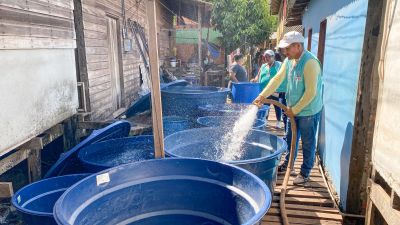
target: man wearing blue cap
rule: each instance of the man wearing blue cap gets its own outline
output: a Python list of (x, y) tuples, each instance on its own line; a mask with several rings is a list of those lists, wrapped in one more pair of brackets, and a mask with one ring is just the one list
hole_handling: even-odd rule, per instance
[[(322, 96), (322, 74), (321, 65), (317, 57), (310, 52), (304, 49), (304, 37), (298, 32), (292, 31), (285, 34), (277, 47), (285, 49), (287, 58), (283, 63), (278, 73), (269, 83), (260, 95), (254, 100), (253, 104), (261, 107), (266, 98), (275, 92), (275, 91), (286, 79), (287, 83), (286, 94), (287, 104), (289, 108), (287, 114), (295, 117), (297, 128), (296, 146), (295, 157), (297, 156), (298, 143), (300, 136), (302, 140), (303, 152), (303, 162), (300, 172), (292, 183), (296, 185), (308, 182), (311, 170), (314, 164), (316, 149), (316, 134), (320, 116), (323, 105)], [(282, 172), (286, 171), (289, 162), (289, 154), (287, 154), (285, 162), (279, 166), (278, 171)], [(291, 135), (292, 135), (290, 122), (288, 122), (288, 131), (287, 138), (288, 146), (291, 146)]]

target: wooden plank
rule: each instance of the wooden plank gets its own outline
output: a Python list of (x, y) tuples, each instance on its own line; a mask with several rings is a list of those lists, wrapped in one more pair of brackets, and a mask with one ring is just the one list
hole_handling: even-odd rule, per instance
[[(338, 214), (334, 214), (321, 212), (317, 212), (303, 211), (287, 209), (287, 215), (291, 217), (301, 218), (314, 219), (321, 219), (338, 221), (342, 221), (342, 217)], [(269, 215), (275, 215), (279, 216), (280, 214), (280, 210), (276, 208), (272, 208), (268, 211)]]
[[(311, 205), (316, 206), (333, 207), (334, 205), (333, 201), (330, 199), (319, 199), (303, 197), (286, 197), (285, 200), (286, 203), (291, 204), (297, 204), (301, 202), (303, 204)], [(279, 202), (279, 197), (275, 196), (273, 198), (274, 203), (275, 202)]]
[[(288, 190), (286, 194), (286, 196), (291, 197), (304, 197), (311, 198), (326, 199), (330, 199), (330, 196), (328, 192), (315, 192), (311, 191), (305, 192), (307, 191), (302, 191)], [(281, 194), (278, 192), (276, 192), (273, 194), (278, 196)]]
[(109, 75), (108, 74), (104, 75), (106, 76), (96, 77), (93, 79), (89, 79), (89, 81), (90, 85), (94, 87), (95, 86), (100, 85), (107, 82), (110, 82), (110, 78), (111, 79)]
[(105, 127), (113, 123), (109, 121), (81, 121), (77, 123), (77, 128), (80, 129), (92, 129), (90, 130), (96, 129), (100, 129)]
[[(322, 176), (320, 177), (310, 177), (310, 182), (311, 182), (322, 183), (320, 184), (324, 183), (324, 178), (323, 180)], [(283, 177), (278, 177), (277, 182), (278, 180), (278, 182), (283, 180)], [(290, 179), (290, 181), (294, 180), (295, 177), (292, 176)]]
[(154, 35), (157, 33), (156, 18), (156, 0), (148, 0), (146, 6), (148, 25), (149, 23), (149, 34), (155, 34), (153, 35), (149, 35), (149, 51), (151, 82), (151, 88), (152, 92), (151, 96), (152, 102), (152, 115), (153, 125), (154, 141), (155, 157), (158, 158), (165, 157), (164, 148), (164, 144), (163, 123), (161, 98), (160, 87), (159, 65), (158, 46), (157, 35)]
[(202, 68), (202, 34), (202, 12), (201, 8), (199, 4), (197, 4), (197, 8), (198, 24), (198, 64), (199, 68)]
[[(295, 186), (288, 186), (287, 190), (299, 191), (304, 192), (317, 192), (328, 193), (328, 189), (327, 191), (326, 187), (316, 187), (318, 188), (312, 187)], [(276, 192), (280, 192), (281, 186), (276, 186), (275, 189)]]
[(356, 108), (355, 115), (359, 115), (354, 118), (354, 123), (351, 154), (350, 158), (349, 179), (346, 206), (348, 213), (361, 214), (365, 214), (365, 206), (367, 198), (366, 186), (368, 174), (368, 169), (370, 166), (371, 156), (373, 145), (378, 94), (379, 90), (379, 83), (378, 66), (381, 59), (381, 55), (382, 35), (380, 35), (384, 22), (385, 16), (386, 1), (378, 0), (369, 0), (368, 7), (361, 64), (358, 86)]
[(36, 150), (31, 150), (29, 155), (28, 158), (28, 172), (29, 182), (31, 183), (37, 181), (41, 179), (41, 149), (34, 149)]
[(109, 77), (109, 72), (106, 70), (97, 70), (95, 71), (88, 71), (88, 76), (90, 81), (91, 80), (97, 79), (102, 77), (107, 76)]
[(102, 25), (89, 22), (88, 22), (84, 20), (83, 22), (84, 26), (84, 29), (87, 30), (95, 31), (100, 32), (105, 32), (107, 31), (107, 27), (106, 24), (102, 24)]
[(13, 195), (14, 194), (13, 187), (11, 182), (0, 182), (0, 199), (3, 198), (11, 198)]
[(86, 30), (84, 31), (85, 33), (85, 38), (93, 39), (104, 40), (107, 38), (107, 33), (104, 31), (96, 31)]
[[(288, 218), (291, 225), (299, 224), (304, 225), (341, 225), (343, 224), (339, 221), (336, 221), (320, 219), (312, 219), (300, 218), (290, 217)], [(279, 216), (271, 216), (267, 215), (263, 218), (262, 223), (262, 225), (269, 225), (270, 222), (274, 222), (274, 223), (282, 221), (281, 220)]]
[(101, 70), (110, 71), (108, 70), (109, 68), (109, 62), (96, 62), (92, 63), (88, 63), (88, 70), (92, 71), (97, 70)]
[(112, 113), (112, 117), (114, 118), (118, 118), (119, 117), (126, 112), (127, 109), (125, 108), (121, 108), (116, 111)]
[(52, 142), (56, 139), (63, 135), (63, 129), (61, 124), (58, 124), (47, 130), (40, 135), (34, 138), (33, 138), (28, 142), (21, 146), (21, 148), (27, 149), (31, 149), (40, 150), (44, 148), (44, 147)]
[(91, 39), (86, 38), (85, 40), (87, 48), (88, 47), (107, 47), (107, 40)]
[(396, 210), (400, 210), (400, 199), (397, 193), (393, 190), (391, 192), (391, 196), (390, 203), (391, 207)]
[(87, 111), (91, 112), (91, 102), (89, 90), (89, 77), (87, 65), (88, 62), (86, 52), (85, 34), (83, 23), (82, 3), (81, 0), (74, 0), (74, 11), (73, 9), (74, 17), (74, 22), (76, 33), (76, 41), (77, 45), (76, 54), (77, 76), (79, 81), (84, 83), (84, 96), (79, 96), (81, 101), (85, 103), (83, 107)]
[[(300, 203), (298, 204), (285, 204), (286, 208), (289, 209), (303, 211), (315, 211), (327, 213), (338, 214), (338, 210), (334, 208), (329, 207), (325, 207), (315, 206), (305, 205)], [(274, 203), (271, 204), (271, 208), (278, 208), (280, 207), (279, 203), (272, 202)]]
[(0, 23), (0, 36), (12, 36), (35, 37), (48, 37), (55, 38), (74, 39), (75, 33), (73, 29), (69, 29), (54, 27), (46, 25), (41, 25), (29, 24), (29, 21), (24, 22), (20, 22), (8, 20), (3, 19)]
[(4, 18), (8, 20), (12, 20), (20, 22), (24, 22), (29, 21), (29, 23), (33, 24), (44, 25), (48, 25), (70, 29), (73, 29), (74, 25), (73, 24), (73, 20), (69, 19), (58, 17), (52, 15), (48, 15), (34, 12), (28, 12), (20, 9), (7, 7), (0, 5), (0, 16), (1, 14), (3, 19)]
[(383, 188), (374, 182), (374, 181), (370, 180), (371, 188), (370, 196), (369, 196), (373, 203), (379, 211), (387, 223), (389, 225), (398, 225), (398, 224), (400, 220), (400, 213), (399, 211), (392, 208), (390, 204), (391, 200), (389, 195), (387, 194)]
[[(314, 188), (324, 188), (326, 187), (324, 183), (322, 182), (315, 182), (311, 181), (304, 184), (298, 185), (295, 186), (311, 187)], [(276, 185), (282, 185), (283, 180), (282, 179), (278, 179)], [(289, 181), (289, 184), (292, 185), (292, 181)]]
[(92, 23), (93, 24), (106, 25), (107, 21), (104, 17), (100, 16), (93, 15), (86, 13), (83, 18), (83, 21)]
[(64, 134), (63, 136), (64, 150), (66, 151), (70, 149), (79, 143), (79, 140), (76, 134), (77, 130), (78, 117), (76, 116), (74, 116), (68, 119), (63, 122), (63, 130)]
[(97, 108), (107, 108), (112, 106), (109, 106), (111, 99), (111, 94), (110, 90), (106, 90), (95, 94), (91, 94), (92, 106)]
[(92, 54), (96, 55), (103, 54), (108, 54), (108, 48), (106, 47), (86, 47), (86, 54), (88, 55)]
[(101, 84), (102, 85), (90, 86), (89, 88), (89, 92), (92, 94), (96, 94), (100, 92), (107, 91), (111, 89), (111, 82), (107, 82), (109, 81), (106, 82)]
[(49, 49), (58, 48), (63, 49), (63, 48), (67, 49), (71, 49), (76, 47), (76, 43), (75, 40), (69, 39), (56, 39), (48, 38), (28, 37), (6, 36), (2, 36), (0, 35), (1, 38), (3, 43), (2, 44), (1, 49)]
[(23, 160), (27, 159), (29, 154), (30, 154), (30, 150), (28, 149), (20, 149), (20, 150), (1, 160), (0, 161), (0, 175), (4, 173), (15, 166), (22, 162)]

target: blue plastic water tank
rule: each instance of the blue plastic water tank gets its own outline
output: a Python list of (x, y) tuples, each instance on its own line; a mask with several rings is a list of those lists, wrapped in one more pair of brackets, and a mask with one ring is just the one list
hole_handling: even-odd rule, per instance
[(167, 136), (173, 133), (180, 131), (185, 130), (190, 128), (190, 123), (188, 119), (184, 117), (176, 116), (166, 116), (162, 118), (164, 119), (163, 120), (164, 136)]
[(252, 103), (257, 97), (262, 90), (261, 89), (260, 83), (244, 82), (240, 82), (236, 83), (232, 83), (232, 102), (237, 103)]
[[(203, 126), (208, 127), (220, 127), (223, 129), (231, 129), (235, 126), (235, 122), (240, 118), (236, 116), (207, 116), (205, 117), (200, 117), (197, 119), (197, 123)], [(256, 119), (253, 125), (253, 129), (255, 129), (264, 130), (266, 123), (262, 120)]]
[[(287, 145), (285, 141), (279, 137), (260, 130), (256, 130), (252, 129), (248, 134), (241, 149), (243, 154), (239, 158), (225, 162), (245, 168), (246, 169), (256, 175), (266, 183), (272, 191), (273, 189), (277, 175), (277, 167), (280, 161), (282, 153), (286, 151)], [(166, 155), (173, 157), (190, 158), (198, 158), (219, 161), (223, 161), (222, 156), (226, 149), (221, 149), (221, 141), (227, 132), (225, 129), (221, 129), (218, 127), (208, 127), (206, 128), (201, 128), (191, 129), (175, 133), (165, 138), (164, 143), (165, 151)]]
[(229, 89), (225, 88), (211, 87), (198, 86), (198, 87), (193, 86), (189, 86), (181, 87), (175, 86), (166, 88), (161, 91), (162, 95), (162, 99), (163, 115), (168, 116), (178, 116), (187, 117), (190, 119), (197, 119), (198, 115), (198, 108), (200, 105), (215, 104), (221, 104), (225, 103)]
[(44, 178), (48, 178), (57, 176), (61, 175), (70, 174), (81, 173), (83, 169), (79, 163), (78, 154), (81, 149), (89, 145), (94, 143), (117, 138), (127, 137), (129, 134), (131, 126), (128, 121), (120, 120), (104, 128), (98, 130), (94, 130), (86, 139), (82, 141), (73, 148), (66, 152), (60, 155), (60, 157), (56, 163), (51, 167), (44, 177)]
[(188, 75), (183, 77), (182, 78), (186, 81), (191, 85), (194, 86), (199, 86), (200, 82), (200, 77), (195, 75)]
[(149, 160), (115, 167), (91, 176), (78, 183), (66, 191), (57, 202), (54, 208), (55, 219), (59, 225), (121, 224), (140, 225), (194, 225), (198, 224), (217, 225), (227, 224), (234, 225), (248, 225), (259, 224), (271, 205), (271, 194), (267, 186), (258, 178), (247, 171), (237, 167), (212, 161), (193, 159), (174, 159)]
[(140, 136), (137, 136), (115, 139), (101, 142), (90, 145), (84, 148), (79, 152), (78, 157), (84, 167), (86, 171), (94, 173), (113, 167), (134, 162), (152, 159), (154, 159), (154, 143), (153, 136), (149, 135), (144, 135)]
[[(236, 103), (232, 104), (211, 104), (203, 105), (199, 106), (199, 112), (201, 116), (237, 116), (250, 106), (252, 104), (245, 104)], [(269, 110), (269, 106), (265, 105), (258, 110), (257, 116), (257, 120), (258, 119), (265, 121), (266, 121), (266, 116)]]
[(55, 225), (57, 224), (53, 216), (53, 207), (57, 200), (64, 192), (68, 188), (74, 184), (89, 175), (87, 174), (77, 174), (73, 175), (68, 175), (50, 178), (39, 181), (28, 185), (24, 187), (14, 194), (11, 200), (12, 204), (22, 216), (24, 223), (31, 225)]

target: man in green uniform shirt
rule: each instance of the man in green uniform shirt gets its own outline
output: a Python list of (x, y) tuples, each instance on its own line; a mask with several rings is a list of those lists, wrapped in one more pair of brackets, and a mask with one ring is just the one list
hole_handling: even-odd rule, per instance
[[(277, 47), (285, 49), (287, 58), (283, 63), (279, 71), (253, 103), (260, 107), (268, 96), (274, 93), (286, 79), (287, 85), (286, 97), (288, 106), (291, 109), (286, 114), (294, 115), (297, 127), (296, 148), (295, 156), (296, 158), (299, 138), (301, 137), (303, 150), (303, 162), (300, 172), (293, 182), (295, 185), (305, 183), (309, 180), (310, 172), (314, 165), (316, 149), (316, 134), (320, 116), (323, 105), (322, 96), (322, 72), (319, 60), (311, 53), (304, 49), (304, 37), (298, 32), (292, 31), (285, 34)], [(286, 171), (288, 164), (289, 154), (287, 154), (285, 162), (279, 166), (278, 171), (282, 172)], [(289, 121), (287, 138), (288, 146), (291, 146), (291, 126)]]

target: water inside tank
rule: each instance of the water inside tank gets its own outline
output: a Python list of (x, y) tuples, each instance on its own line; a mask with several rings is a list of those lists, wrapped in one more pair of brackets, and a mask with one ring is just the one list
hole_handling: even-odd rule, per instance
[[(182, 145), (175, 148), (171, 152), (171, 153), (180, 157), (196, 158), (220, 161), (223, 155), (224, 151), (220, 146), (215, 144), (214, 140), (204, 140), (203, 142), (199, 142), (191, 143), (187, 145)], [(264, 145), (259, 143), (251, 142), (245, 142), (242, 146), (241, 151), (245, 152), (239, 158), (235, 158), (234, 162), (235, 161), (255, 159), (262, 158), (266, 157), (274, 153), (276, 151), (270, 146)]]
[(129, 143), (124, 145), (122, 144), (118, 146), (118, 149), (114, 148), (113, 150), (111, 147), (109, 151), (104, 151), (99, 154), (99, 152), (93, 152), (84, 158), (90, 159), (91, 162), (95, 162), (99, 164), (106, 165), (112, 167), (133, 162), (151, 159), (154, 159), (154, 153), (153, 148), (150, 144)]

